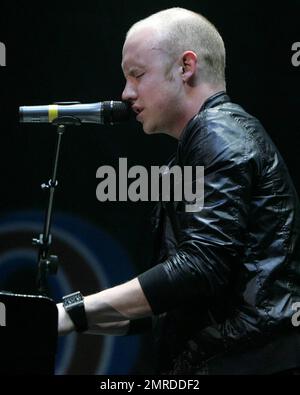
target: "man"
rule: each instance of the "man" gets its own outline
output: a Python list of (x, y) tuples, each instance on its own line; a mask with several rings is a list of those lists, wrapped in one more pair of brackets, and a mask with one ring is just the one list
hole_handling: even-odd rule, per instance
[(300, 367), (300, 337), (291, 321), (294, 311), (292, 305), (300, 300), (300, 260), (299, 241), (300, 223), (298, 198), (283, 160), (258, 120), (248, 114), (238, 105), (231, 103), (225, 92), (225, 50), (222, 38), (213, 25), (200, 15), (181, 8), (172, 8), (153, 15), (135, 24), (128, 32), (124, 46), (122, 66), (126, 81), (122, 99), (130, 103), (146, 133), (166, 133), (178, 140), (178, 149), (171, 163), (181, 166), (205, 166), (204, 207), (196, 212), (187, 212), (187, 201), (158, 204), (154, 221), (157, 238), (153, 267), (129, 282), (84, 298), (79, 295), (65, 298), (65, 308), (59, 303), (59, 332), (64, 335), (75, 329), (89, 333), (123, 335), (134, 333), (148, 325), (151, 317), (158, 351), (158, 372), (170, 374), (211, 374), (262, 373), (269, 374)]

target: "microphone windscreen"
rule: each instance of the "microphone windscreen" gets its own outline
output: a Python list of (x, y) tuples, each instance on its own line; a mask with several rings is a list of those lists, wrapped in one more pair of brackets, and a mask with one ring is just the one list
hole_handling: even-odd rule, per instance
[(116, 101), (104, 101), (102, 104), (102, 111), (104, 124), (112, 124), (127, 121), (129, 120), (132, 112), (130, 105), (126, 102)]

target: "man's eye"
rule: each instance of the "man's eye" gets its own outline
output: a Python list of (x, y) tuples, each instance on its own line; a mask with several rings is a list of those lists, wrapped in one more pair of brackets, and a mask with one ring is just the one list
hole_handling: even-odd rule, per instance
[(145, 73), (144, 73), (137, 75), (136, 78), (138, 79), (142, 77)]

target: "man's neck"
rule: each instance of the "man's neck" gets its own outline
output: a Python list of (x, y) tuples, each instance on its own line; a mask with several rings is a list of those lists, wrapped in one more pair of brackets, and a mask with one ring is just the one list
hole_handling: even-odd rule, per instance
[(200, 110), (203, 105), (209, 98), (218, 93), (225, 90), (223, 87), (214, 87), (214, 89), (211, 85), (205, 84), (201, 84), (196, 89), (192, 89), (188, 92), (187, 97), (186, 105), (184, 115), (181, 120), (176, 126), (176, 129), (170, 135), (178, 140), (179, 140), (182, 133), (188, 123)]

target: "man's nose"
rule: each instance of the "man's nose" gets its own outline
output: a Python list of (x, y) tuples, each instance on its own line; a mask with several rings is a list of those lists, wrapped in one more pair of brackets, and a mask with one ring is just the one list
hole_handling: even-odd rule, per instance
[(137, 94), (136, 90), (132, 84), (128, 82), (127, 82), (123, 91), (122, 95), (122, 99), (123, 101), (127, 101), (136, 100), (137, 96)]

